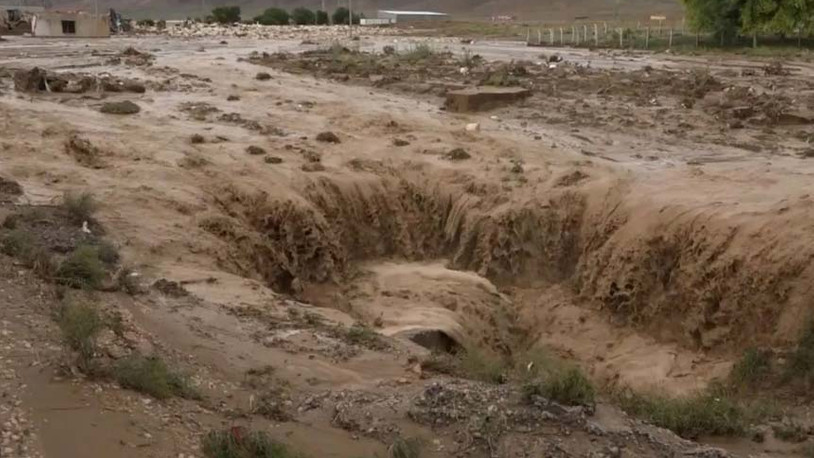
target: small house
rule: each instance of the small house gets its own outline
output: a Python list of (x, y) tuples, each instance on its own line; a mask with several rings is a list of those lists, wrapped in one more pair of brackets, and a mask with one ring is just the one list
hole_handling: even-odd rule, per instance
[(32, 34), (36, 37), (62, 37), (101, 38), (110, 36), (110, 18), (109, 14), (94, 14), (82, 12), (70, 12), (49, 11), (35, 14), (32, 25)]

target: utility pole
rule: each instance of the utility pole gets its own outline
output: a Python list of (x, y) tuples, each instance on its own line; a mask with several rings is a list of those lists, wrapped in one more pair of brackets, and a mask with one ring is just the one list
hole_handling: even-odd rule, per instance
[(349, 18), (349, 22), (350, 34), (352, 35), (353, 15), (352, 0), (348, 0)]

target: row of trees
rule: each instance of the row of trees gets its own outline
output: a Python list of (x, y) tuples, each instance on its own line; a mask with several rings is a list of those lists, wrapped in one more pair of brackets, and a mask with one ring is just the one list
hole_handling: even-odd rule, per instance
[[(254, 17), (252, 22), (256, 22), (265, 25), (287, 25), (291, 24), (302, 25), (325, 25), (329, 24), (329, 16), (327, 12), (319, 10), (311, 10), (307, 8), (300, 7), (295, 9), (290, 12), (280, 8), (268, 8), (259, 15)], [(241, 22), (241, 10), (239, 6), (226, 6), (213, 9), (211, 15), (212, 22), (216, 22), (222, 24), (230, 24)], [(331, 18), (333, 24), (348, 24), (350, 13), (347, 8), (341, 7), (336, 9)], [(362, 16), (353, 14), (353, 23), (358, 24)]]
[(688, 20), (695, 30), (719, 34), (723, 37), (734, 37), (738, 34), (756, 36), (760, 34), (769, 33), (785, 36), (814, 33), (814, 0), (683, 0), (686, 7)]

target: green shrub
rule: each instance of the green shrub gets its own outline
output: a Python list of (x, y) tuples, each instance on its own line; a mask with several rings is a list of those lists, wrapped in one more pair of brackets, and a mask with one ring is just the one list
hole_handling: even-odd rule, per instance
[(77, 354), (77, 365), (83, 372), (88, 373), (92, 366), (92, 361), (96, 351), (96, 339), (104, 327), (104, 322), (96, 307), (85, 303), (71, 303), (63, 306), (58, 317), (58, 322), (65, 344)]
[(135, 23), (139, 26), (146, 27), (150, 27), (155, 26), (155, 21), (152, 19), (141, 19)]
[(287, 446), (270, 438), (267, 433), (260, 431), (249, 432), (239, 426), (226, 430), (209, 432), (203, 439), (201, 449), (205, 458), (294, 458), (298, 455), (289, 450)]
[(420, 458), (421, 454), (422, 442), (417, 438), (408, 438), (406, 439), (399, 437), (391, 445), (388, 450), (389, 458)]
[(627, 393), (619, 397), (620, 406), (628, 413), (646, 420), (658, 426), (669, 429), (686, 438), (696, 438), (701, 435), (724, 436), (735, 436), (745, 434), (750, 414), (744, 407), (726, 395), (718, 395), (711, 391), (705, 391), (688, 397), (673, 398), (665, 395), (655, 394)]
[(105, 278), (106, 272), (104, 264), (100, 258), (98, 248), (90, 245), (80, 245), (61, 263), (56, 271), (56, 278), (59, 283), (75, 288), (79, 288), (98, 289), (101, 285)]
[(502, 383), (506, 381), (507, 367), (505, 359), (498, 355), (490, 351), (473, 348), (468, 348), (462, 355), (459, 362), (459, 370), (462, 377), (492, 383)]
[(9, 233), (3, 238), (1, 250), (6, 255), (19, 258), (27, 258), (34, 249), (36, 245), (36, 241), (33, 235), (29, 232), (17, 229), (15, 229)]
[(302, 7), (298, 7), (291, 12), (291, 18), (295, 24), (300, 25), (312, 25), (316, 23), (316, 14), (311, 10), (307, 8)]
[(212, 10), (211, 15), (214, 21), (220, 24), (231, 24), (235, 23), (240, 22), (241, 18), (241, 8), (238, 6), (225, 6), (221, 7), (217, 7)]
[(770, 354), (768, 351), (755, 348), (749, 348), (735, 365), (730, 374), (730, 378), (733, 384), (737, 387), (752, 387), (767, 376), (768, 376), (771, 370), (771, 365)]
[(290, 17), (287, 11), (277, 8), (268, 8), (260, 15), (255, 17), (255, 21), (262, 25), (288, 25), (290, 22)]
[(566, 369), (553, 371), (544, 376), (543, 380), (538, 382), (527, 382), (524, 386), (524, 394), (528, 399), (534, 395), (538, 395), (565, 405), (578, 405), (591, 406), (595, 404), (595, 389), (591, 383), (581, 370), (575, 367), (571, 367)]
[(80, 194), (68, 193), (64, 195), (62, 206), (68, 219), (73, 223), (77, 225), (81, 225), (87, 221), (89, 222), (93, 220), (93, 216), (98, 209), (98, 205), (94, 197), (91, 193), (85, 192)]
[(173, 396), (177, 396), (192, 399), (197, 399), (201, 396), (189, 383), (187, 378), (170, 370), (162, 359), (156, 356), (146, 357), (139, 355), (133, 355), (117, 362), (113, 372), (115, 378), (122, 387), (147, 394), (158, 399), (166, 399)]
[(809, 320), (804, 328), (799, 340), (797, 346), (788, 359), (788, 364), (786, 370), (786, 378), (791, 379), (802, 380), (810, 385), (812, 376), (814, 372), (814, 320)]

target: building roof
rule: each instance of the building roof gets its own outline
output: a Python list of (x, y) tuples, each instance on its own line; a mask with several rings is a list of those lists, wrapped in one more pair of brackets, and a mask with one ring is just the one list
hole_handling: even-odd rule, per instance
[(379, 12), (381, 13), (397, 15), (413, 15), (436, 16), (446, 16), (449, 14), (440, 12), (418, 11), (408, 11), (386, 10), (380, 10)]

